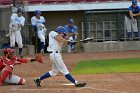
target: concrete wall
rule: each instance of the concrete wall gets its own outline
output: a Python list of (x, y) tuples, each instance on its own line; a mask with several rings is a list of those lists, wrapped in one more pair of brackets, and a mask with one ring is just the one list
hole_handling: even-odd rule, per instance
[(116, 42), (118, 41), (114, 42), (115, 41), (111, 42), (102, 42), (88, 43), (83, 43), (82, 45), (85, 52), (98, 52), (113, 51), (118, 51), (133, 50), (140, 50), (140, 41), (129, 41), (123, 42), (125, 41), (121, 42)]
[(8, 30), (9, 28), (10, 17), (12, 13), (12, 9), (10, 8), (1, 8), (0, 11), (0, 22), (1, 26), (0, 24), (0, 30)]

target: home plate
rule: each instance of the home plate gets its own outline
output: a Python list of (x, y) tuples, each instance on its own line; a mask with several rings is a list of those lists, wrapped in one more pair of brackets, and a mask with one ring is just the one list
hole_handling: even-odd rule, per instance
[(72, 86), (76, 84), (71, 83), (67, 83), (69, 84), (62, 84), (65, 86)]

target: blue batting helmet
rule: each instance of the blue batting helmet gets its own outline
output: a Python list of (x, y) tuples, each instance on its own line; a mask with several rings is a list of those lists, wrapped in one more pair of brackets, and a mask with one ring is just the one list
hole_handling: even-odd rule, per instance
[(74, 24), (74, 20), (73, 19), (69, 19), (69, 23), (72, 24)]
[(137, 0), (132, 0), (132, 4), (137, 5)]
[(59, 26), (56, 28), (56, 32), (59, 34), (63, 33), (66, 34), (66, 30), (63, 26)]
[(35, 15), (37, 15), (41, 14), (41, 11), (40, 10), (36, 10), (35, 13)]

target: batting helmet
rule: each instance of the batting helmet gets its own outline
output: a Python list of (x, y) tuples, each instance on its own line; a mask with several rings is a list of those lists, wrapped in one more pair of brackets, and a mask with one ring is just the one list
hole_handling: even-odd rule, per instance
[(17, 9), (17, 13), (22, 12), (23, 13), (24, 12), (23, 7), (22, 9), (21, 7)]
[(35, 15), (37, 15), (41, 14), (41, 11), (40, 10), (36, 10), (35, 13)]
[(58, 26), (56, 30), (57, 33), (60, 34), (62, 33), (66, 34), (66, 29), (62, 26)]
[(72, 24), (74, 24), (74, 20), (73, 19), (69, 19), (69, 23)]
[(132, 0), (132, 4), (135, 5), (137, 5), (137, 0)]
[(8, 54), (13, 55), (14, 53), (14, 49), (8, 48), (4, 50), (4, 52), (3, 50), (4, 54)]

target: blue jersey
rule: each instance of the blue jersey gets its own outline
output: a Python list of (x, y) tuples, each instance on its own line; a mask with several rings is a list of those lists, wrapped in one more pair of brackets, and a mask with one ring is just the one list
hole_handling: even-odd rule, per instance
[[(132, 11), (133, 14), (136, 14), (140, 12), (140, 7), (138, 5), (135, 9), (132, 5), (127, 9), (130, 11)], [(131, 19), (130, 15), (129, 14), (128, 12), (127, 17)]]
[(133, 12), (132, 13), (136, 14), (140, 12), (140, 7), (138, 6), (135, 8), (132, 7), (134, 6), (131, 6), (127, 9)]
[(71, 28), (70, 29), (69, 25), (65, 25), (65, 29), (66, 29), (68, 33), (77, 33), (77, 29), (78, 30), (76, 25), (75, 25)]

